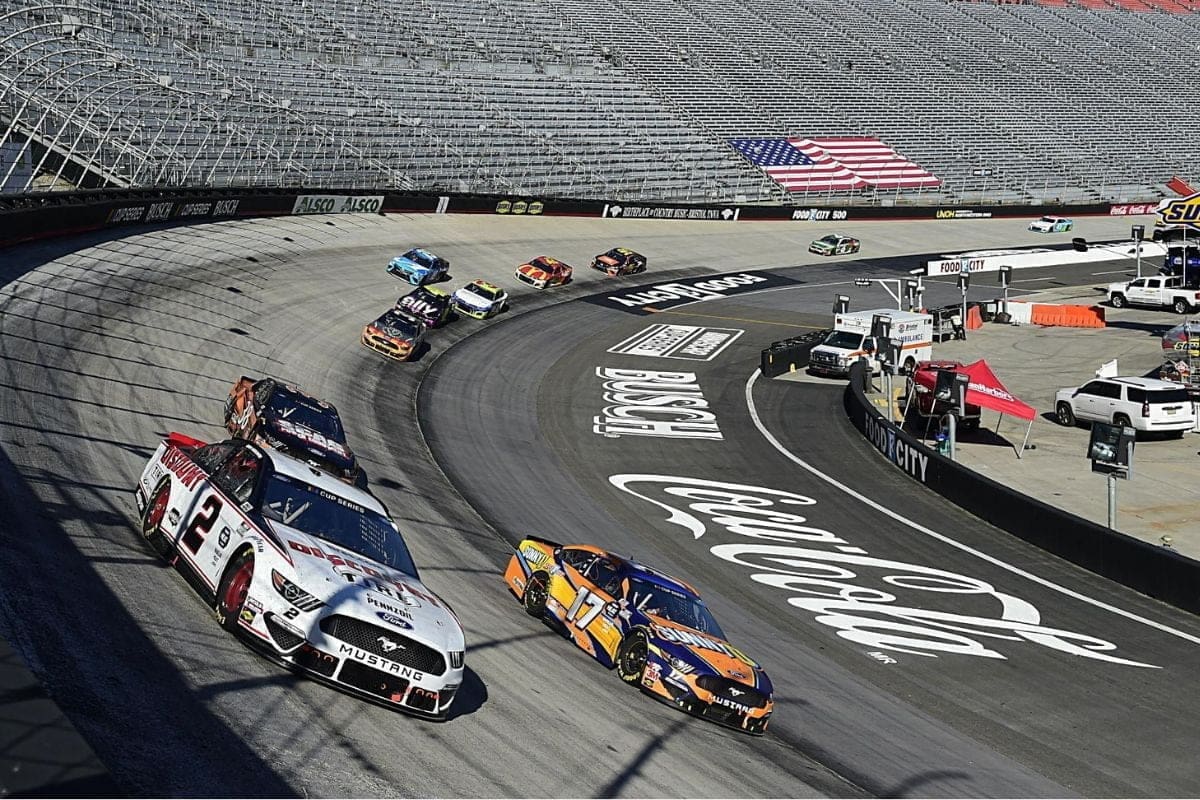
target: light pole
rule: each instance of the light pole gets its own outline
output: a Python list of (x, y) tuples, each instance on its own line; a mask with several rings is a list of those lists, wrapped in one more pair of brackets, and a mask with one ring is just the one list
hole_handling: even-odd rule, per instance
[(1141, 279), (1141, 260), (1142, 242), (1144, 238), (1144, 225), (1133, 225), (1131, 229), (1131, 236), (1135, 243), (1137, 277)]
[(1001, 312), (1007, 315), (1008, 313), (1009, 287), (1011, 283), (1012, 267), (1008, 265), (1001, 265), (999, 268), (999, 276), (1001, 285), (1003, 290), (1002, 305)]
[(970, 275), (968, 261), (963, 259), (958, 277), (958, 283), (962, 297), (961, 304), (961, 334), (964, 341), (966, 337), (967, 319), (967, 296), (970, 280)]

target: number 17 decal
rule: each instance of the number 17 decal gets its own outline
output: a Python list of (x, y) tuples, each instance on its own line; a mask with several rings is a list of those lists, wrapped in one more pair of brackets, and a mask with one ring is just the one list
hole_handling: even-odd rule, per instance
[[(567, 620), (582, 630), (587, 628), (590, 623), (600, 614), (606, 603), (604, 599), (585, 587), (580, 587), (576, 596), (566, 615)], [(590, 608), (583, 610), (585, 602)]]

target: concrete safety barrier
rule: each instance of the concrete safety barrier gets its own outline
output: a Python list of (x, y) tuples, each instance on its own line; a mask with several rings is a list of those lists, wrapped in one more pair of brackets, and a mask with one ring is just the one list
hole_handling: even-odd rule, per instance
[(842, 399), (849, 420), (885, 458), (916, 483), (920, 483), (958, 506), (1006, 532), (1092, 572), (1192, 613), (1200, 613), (1200, 563), (1176, 552), (1112, 530), (1028, 496), (950, 460), (888, 420), (865, 394), (862, 365), (854, 364)]

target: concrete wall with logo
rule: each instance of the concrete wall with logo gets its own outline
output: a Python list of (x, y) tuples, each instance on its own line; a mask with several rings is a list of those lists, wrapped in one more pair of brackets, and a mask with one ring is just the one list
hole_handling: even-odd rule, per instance
[(849, 419), (885, 460), (912, 479), (981, 519), (1044, 550), (1147, 595), (1194, 613), (1200, 612), (1200, 563), (1169, 549), (1162, 548), (1106, 528), (1025, 495), (962, 466), (941, 455), (885, 418), (865, 395), (861, 365), (855, 364), (842, 400)]
[(715, 222), (775, 220), (802, 224), (811, 222), (928, 219), (950, 220), (1001, 217), (1033, 217), (1050, 214), (1101, 215), (1130, 213), (1129, 207), (1106, 204), (1066, 206), (1030, 206), (1010, 205), (947, 209), (933, 206), (859, 206), (819, 207), (653, 204), (624, 204), (602, 201), (539, 197), (398, 192), (350, 188), (316, 193), (302, 189), (125, 189), (15, 195), (0, 195), (0, 247), (34, 239), (122, 226), (191, 224), (221, 218), (324, 213), (476, 213), (515, 216), (585, 216), (605, 218), (709, 220)]

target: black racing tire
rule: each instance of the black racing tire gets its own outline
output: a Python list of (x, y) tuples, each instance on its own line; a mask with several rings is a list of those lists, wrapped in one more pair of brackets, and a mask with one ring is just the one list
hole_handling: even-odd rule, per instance
[(218, 621), (227, 631), (236, 631), (238, 627), (238, 620), (247, 599), (254, 570), (254, 559), (252, 551), (247, 550), (236, 555), (227, 566), (218, 585), (215, 608)]
[(168, 512), (170, 496), (170, 477), (163, 477), (149, 496), (141, 520), (141, 532), (142, 536), (152, 549), (160, 555), (165, 556), (170, 549), (165, 534), (162, 529), (162, 524)]
[(1110, 304), (1113, 308), (1117, 308), (1119, 309), (1124, 307), (1128, 304), (1123, 294), (1117, 293), (1111, 296), (1110, 300)]
[(522, 598), (523, 606), (529, 615), (540, 619), (545, 617), (548, 598), (548, 592), (550, 576), (544, 572), (537, 572), (529, 577)]
[(619, 677), (627, 684), (636, 685), (641, 682), (648, 661), (649, 649), (648, 638), (643, 630), (635, 629), (625, 636), (618, 648), (615, 664)]
[(1064, 401), (1059, 401), (1056, 406), (1055, 416), (1058, 424), (1068, 427), (1074, 427), (1077, 423), (1077, 421), (1070, 404)]

